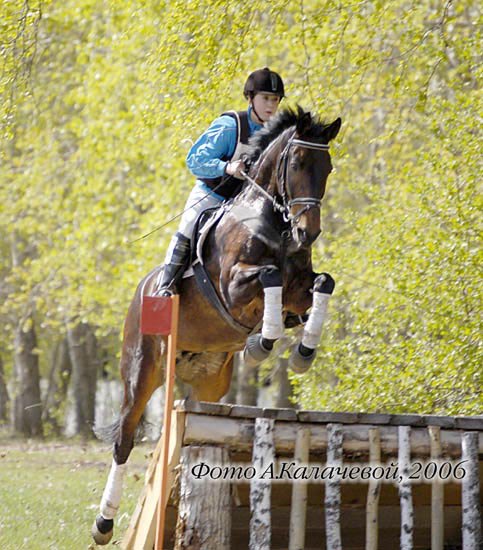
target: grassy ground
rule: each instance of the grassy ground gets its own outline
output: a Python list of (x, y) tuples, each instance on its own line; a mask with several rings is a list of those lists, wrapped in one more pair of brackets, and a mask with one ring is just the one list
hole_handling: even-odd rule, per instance
[[(0, 550), (84, 550), (97, 547), (91, 542), (90, 529), (97, 512), (111, 462), (111, 450), (109, 446), (96, 443), (83, 444), (34, 442), (23, 443), (0, 439)], [(120, 547), (120, 542), (144, 483), (144, 475), (154, 444), (135, 447), (130, 457), (121, 507), (115, 521), (114, 536), (107, 548)]]

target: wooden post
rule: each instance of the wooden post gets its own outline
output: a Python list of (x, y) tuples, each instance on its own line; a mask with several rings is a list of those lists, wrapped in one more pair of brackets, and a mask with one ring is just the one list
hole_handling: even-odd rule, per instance
[(167, 362), (165, 380), (165, 403), (163, 419), (162, 445), (160, 458), (161, 476), (160, 498), (159, 498), (157, 514), (157, 525), (155, 550), (163, 550), (163, 546), (165, 519), (166, 508), (169, 495), (167, 493), (167, 476), (171, 420), (171, 416), (174, 398), (174, 390), (177, 340), (179, 308), (179, 295), (171, 296), (172, 304), (171, 328), (168, 338)]
[(270, 476), (267, 474), (264, 479), (258, 479), (271, 465), (274, 470), (274, 444), (273, 440), (274, 420), (262, 418), (256, 418), (255, 425), (255, 437), (253, 447), (253, 452), (252, 465), (257, 473), (251, 482), (250, 489), (250, 507), (251, 513), (249, 550), (270, 550), (271, 532), (271, 485)]
[(398, 441), (399, 445), (398, 460), (399, 476), (401, 476), (399, 484), (399, 490), (401, 513), (401, 523), (400, 550), (413, 550), (413, 523), (414, 519), (412, 495), (412, 491), (409, 479), (410, 460), (411, 448), (410, 440), (411, 434), (411, 428), (408, 426), (399, 426), (398, 431)]
[[(290, 523), (289, 550), (303, 550), (305, 546), (305, 534), (308, 484), (302, 480), (292, 482), (292, 493)], [(310, 436), (310, 428), (301, 428), (297, 431), (294, 458), (296, 463), (303, 465), (308, 464), (309, 458)]]
[(465, 474), (462, 480), (462, 528), (463, 550), (476, 550), (480, 549), (481, 525), (479, 494), (480, 490), (479, 481), (478, 446), (479, 432), (464, 432), (462, 439), (462, 460), (466, 461), (463, 465), (465, 470)]
[[(432, 481), (431, 496), (431, 550), (443, 550), (444, 542), (444, 485), (436, 475)], [(437, 464), (442, 457), (440, 426), (429, 426), (428, 430), (430, 441), (430, 458)]]
[[(377, 480), (371, 479), (369, 483), (366, 507), (366, 550), (377, 550), (378, 546), (378, 506), (381, 487), (381, 482)], [(369, 428), (369, 460), (371, 467), (375, 467), (376, 465), (381, 463), (380, 433), (378, 428)]]
[[(156, 535), (156, 524), (162, 474), (160, 460), (162, 440), (160, 439), (153, 454), (152, 459), (145, 476), (145, 485), (132, 516), (130, 524), (123, 538), (121, 546), (123, 550), (136, 550), (154, 547)], [(176, 411), (171, 420), (171, 434), (176, 434), (170, 438), (170, 443), (166, 492), (168, 497), (175, 480), (175, 472), (179, 463), (185, 423), (185, 413), (181, 411)]]
[[(229, 454), (227, 449), (223, 447), (205, 447), (187, 446), (182, 449), (181, 456), (181, 468), (180, 495), (176, 536), (175, 550), (230, 550), (231, 522), (231, 503), (230, 480), (224, 480), (222, 475), (218, 476), (222, 469), (229, 466)], [(205, 465), (210, 468), (211, 473), (199, 478), (195, 475), (197, 471), (192, 469), (199, 465)], [(205, 468), (198, 473), (202, 474)]]
[[(327, 548), (331, 550), (342, 550), (340, 516), (340, 509), (341, 497), (340, 478), (327, 480), (325, 491), (325, 514), (326, 528)], [(341, 470), (342, 466), (342, 453), (343, 449), (342, 444), (343, 439), (342, 428), (340, 424), (327, 424), (328, 437), (327, 456), (327, 465), (334, 467), (335, 470)]]

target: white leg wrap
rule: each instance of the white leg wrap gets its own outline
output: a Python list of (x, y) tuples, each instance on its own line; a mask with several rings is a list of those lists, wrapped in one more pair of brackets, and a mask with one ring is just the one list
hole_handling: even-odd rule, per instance
[(106, 486), (101, 500), (100, 509), (101, 515), (106, 519), (114, 519), (119, 507), (122, 493), (123, 478), (127, 468), (127, 464), (118, 465), (113, 458), (113, 460)]
[(314, 292), (313, 297), (313, 303), (309, 318), (305, 326), (303, 335), (302, 344), (306, 347), (312, 349), (316, 348), (320, 340), (323, 324), (326, 317), (328, 302), (331, 294), (327, 294), (318, 292)]
[(284, 327), (282, 313), (282, 287), (268, 287), (264, 289), (265, 298), (264, 303), (264, 310), (262, 330), (262, 336), (267, 339), (275, 340), (284, 335)]

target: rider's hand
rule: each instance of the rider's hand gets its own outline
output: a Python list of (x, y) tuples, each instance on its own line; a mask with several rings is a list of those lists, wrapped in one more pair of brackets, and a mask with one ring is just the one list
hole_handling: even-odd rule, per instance
[(238, 160), (230, 162), (227, 163), (225, 171), (227, 175), (233, 176), (240, 179), (243, 179), (241, 172), (247, 171), (246, 170), (245, 166), (242, 160)]

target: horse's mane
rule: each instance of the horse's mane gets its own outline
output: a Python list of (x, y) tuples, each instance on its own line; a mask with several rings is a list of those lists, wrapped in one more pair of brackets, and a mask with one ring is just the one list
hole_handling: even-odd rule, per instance
[(327, 126), (327, 124), (319, 120), (317, 116), (312, 116), (309, 112), (305, 112), (298, 104), (296, 109), (287, 108), (280, 111), (259, 131), (249, 140), (250, 147), (247, 153), (248, 159), (248, 163), (252, 163), (256, 162), (262, 153), (268, 146), (275, 139), (287, 129), (298, 124), (303, 119), (307, 120), (307, 115), (310, 122), (304, 132), (304, 136), (310, 138), (320, 137)]

